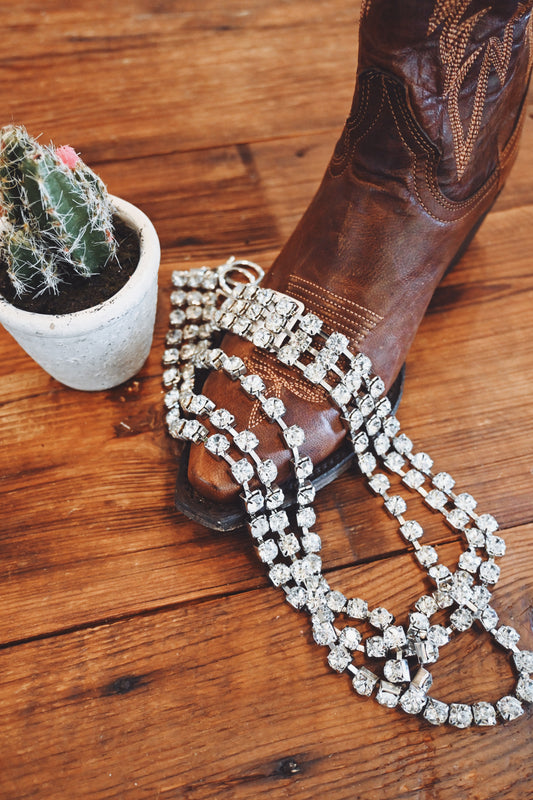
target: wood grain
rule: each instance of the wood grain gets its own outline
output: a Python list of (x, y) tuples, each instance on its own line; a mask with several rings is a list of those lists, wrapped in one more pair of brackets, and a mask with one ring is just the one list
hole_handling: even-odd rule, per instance
[[(244, 531), (222, 536), (189, 522), (172, 508), (177, 449), (164, 432), (160, 362), (168, 316), (171, 269), (222, 261), (231, 253), (270, 264), (314, 192), (349, 107), (355, 63), (359, 3), (252, 0), (248, 2), (81, 1), (71, 8), (51, 0), (36, 5), (23, 0), (3, 11), (1, 104), (4, 120), (25, 123), (33, 134), (72, 144), (103, 177), (113, 192), (139, 205), (153, 218), (162, 242), (159, 307), (152, 353), (139, 376), (115, 390), (92, 394), (65, 389), (39, 369), (4, 332), (0, 330), (0, 605), (0, 753), (0, 798), (215, 800), (254, 800), (258, 798), (408, 800), (515, 800), (532, 797), (531, 711), (518, 723), (493, 730), (438, 730), (355, 696), (347, 680), (329, 671), (323, 651), (312, 644), (307, 624), (270, 586)], [(523, 646), (533, 649), (533, 528), (530, 388), (533, 381), (533, 281), (530, 256), (533, 245), (533, 120), (529, 114), (515, 172), (464, 258), (438, 289), (408, 357), (406, 388), (399, 415), (408, 434), (501, 522), (509, 548), (494, 603), (503, 619), (522, 631)], [(400, 620), (425, 587), (411, 553), (356, 475), (349, 472), (322, 492), (317, 503), (326, 572), (333, 586), (397, 609)], [(438, 661), (435, 695), (468, 701), (481, 694), (493, 699), (512, 685), (507, 659), (483, 637), (468, 633)], [(444, 561), (457, 557), (458, 538), (425, 511), (427, 533)]]

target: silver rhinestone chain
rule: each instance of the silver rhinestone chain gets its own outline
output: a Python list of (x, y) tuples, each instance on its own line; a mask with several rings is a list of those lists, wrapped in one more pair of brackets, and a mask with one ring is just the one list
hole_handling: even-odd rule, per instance
[[(420, 715), (435, 726), (446, 723), (459, 728), (494, 725), (499, 721), (513, 720), (525, 713), (523, 703), (533, 702), (533, 652), (518, 648), (519, 634), (513, 627), (501, 624), (491, 604), (491, 590), (501, 574), (496, 560), (506, 552), (493, 515), (476, 513), (476, 500), (468, 493), (456, 493), (454, 480), (447, 472), (433, 472), (433, 461), (425, 452), (416, 452), (392, 411), (383, 381), (373, 373), (370, 358), (350, 352), (348, 338), (338, 332), (324, 333), (322, 321), (289, 296), (258, 285), (263, 272), (251, 262), (230, 260), (219, 267), (172, 272), (172, 309), (163, 360), (167, 428), (171, 437), (204, 446), (213, 456), (226, 461), (236, 482), (242, 486), (247, 522), (258, 556), (267, 567), (272, 584), (282, 589), (290, 605), (309, 614), (315, 643), (328, 648), (327, 660), (332, 670), (350, 675), (356, 693), (374, 697), (381, 705)], [(228, 330), (275, 355), (279, 362), (297, 369), (310, 383), (322, 387), (340, 411), (360, 470), (390, 516), (398, 521), (400, 534), (412, 548), (417, 563), (425, 570), (433, 588), (417, 600), (403, 627), (385, 607), (370, 608), (365, 600), (332, 589), (322, 572), (321, 539), (313, 529), (315, 522), (313, 464), (300, 450), (306, 438), (302, 427), (286, 424), (284, 402), (270, 394), (261, 376), (248, 373), (244, 362), (214, 346), (214, 339)], [(515, 693), (501, 697), (497, 702), (445, 703), (428, 694), (433, 681), (428, 667), (438, 660), (441, 647), (477, 622), (512, 656), (516, 674)], [(236, 430), (234, 416), (194, 389), (198, 372), (206, 369), (222, 371), (258, 402), (265, 416), (280, 428), (280, 445), (291, 452), (297, 499), (289, 510), (273, 460), (262, 460), (256, 452), (259, 442), (252, 430)], [(463, 549), (454, 572), (439, 562), (436, 548), (422, 543), (424, 531), (419, 522), (407, 516), (407, 500), (391, 490), (391, 473), (443, 518), (452, 529), (462, 533)], [(431, 618), (441, 610), (448, 624), (436, 624)], [(218, 432), (210, 434), (202, 419)]]

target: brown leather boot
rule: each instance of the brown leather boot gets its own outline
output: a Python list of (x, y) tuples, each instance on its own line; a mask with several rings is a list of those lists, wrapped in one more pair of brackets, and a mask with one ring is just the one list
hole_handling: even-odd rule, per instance
[[(467, 0), (365, 0), (362, 11), (356, 88), (351, 112), (320, 187), (309, 207), (263, 283), (297, 298), (324, 320), (329, 328), (347, 334), (353, 347), (367, 354), (388, 388), (394, 383), (437, 284), (466, 248), (504, 183), (516, 155), (531, 64), (531, 3), (496, 0), (491, 4)], [(301, 424), (307, 434), (304, 450), (327, 481), (338, 473), (345, 430), (337, 412), (320, 388), (310, 386), (290, 369), (246, 342), (228, 334), (222, 346), (227, 353), (242, 356), (249, 370), (262, 376), (272, 395), (280, 396), (288, 410), (285, 422)], [(215, 528), (234, 528), (240, 518), (230, 511), (239, 490), (226, 465), (200, 447), (191, 450), (186, 474), (179, 479), (177, 505), (189, 515)], [(259, 455), (275, 460), (282, 479), (290, 453), (281, 449), (277, 431), (264, 417), (257, 402), (246, 399), (224, 374), (209, 375), (203, 392), (236, 415), (236, 428), (253, 430), (260, 440)]]

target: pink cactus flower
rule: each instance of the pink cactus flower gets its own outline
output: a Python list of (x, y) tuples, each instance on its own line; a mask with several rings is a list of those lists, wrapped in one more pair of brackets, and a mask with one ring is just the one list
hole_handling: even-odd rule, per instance
[(69, 145), (64, 145), (57, 148), (55, 152), (57, 156), (63, 164), (65, 164), (68, 168), (73, 169), (76, 165), (79, 159), (79, 157), (75, 150)]

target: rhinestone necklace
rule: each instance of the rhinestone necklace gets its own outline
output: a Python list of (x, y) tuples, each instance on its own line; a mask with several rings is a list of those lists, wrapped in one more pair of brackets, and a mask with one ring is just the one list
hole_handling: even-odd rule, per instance
[[(282, 589), (291, 607), (309, 614), (314, 642), (327, 648), (327, 662), (334, 671), (348, 674), (358, 695), (373, 696), (380, 705), (419, 715), (434, 725), (447, 723), (458, 728), (495, 725), (499, 721), (512, 721), (524, 713), (523, 703), (533, 702), (533, 652), (518, 648), (519, 634), (512, 626), (502, 625), (491, 603), (491, 590), (501, 574), (496, 560), (505, 554), (505, 541), (497, 534), (498, 524), (493, 515), (476, 513), (476, 501), (469, 493), (455, 493), (455, 481), (447, 472), (433, 472), (433, 460), (425, 452), (415, 452), (411, 440), (401, 431), (381, 379), (373, 373), (370, 359), (361, 353), (352, 354), (347, 337), (338, 332), (324, 333), (323, 322), (292, 297), (259, 285), (264, 272), (252, 262), (231, 260), (218, 267), (172, 272), (170, 325), (163, 359), (167, 427), (171, 437), (204, 446), (215, 458), (224, 459), (242, 490), (248, 525), (259, 559), (266, 565), (271, 583)], [(261, 376), (249, 373), (242, 359), (227, 355), (213, 343), (225, 332), (233, 332), (274, 355), (280, 363), (296, 369), (312, 384), (323, 388), (340, 411), (357, 463), (371, 490), (381, 499), (386, 512), (398, 521), (400, 534), (413, 550), (416, 561), (427, 573), (432, 589), (417, 600), (404, 625), (395, 624), (394, 616), (384, 607), (370, 608), (366, 601), (331, 588), (322, 572), (321, 539), (312, 529), (315, 523), (313, 464), (300, 450), (306, 439), (303, 428), (284, 422), (285, 407), (281, 399), (271, 395)], [(440, 648), (476, 622), (511, 654), (516, 676), (514, 691), (493, 703), (482, 700), (469, 704), (459, 702), (445, 703), (428, 694), (433, 681), (428, 667), (439, 659)], [(234, 415), (195, 390), (199, 370), (219, 370), (238, 383), (244, 393), (258, 402), (265, 416), (279, 427), (280, 446), (290, 451), (296, 489), (295, 507), (287, 510), (285, 492), (276, 482), (278, 470), (271, 459), (262, 460), (256, 452), (259, 442), (252, 430), (236, 430)], [(462, 533), (463, 549), (454, 572), (439, 562), (436, 549), (422, 542), (424, 530), (418, 521), (407, 518), (407, 501), (392, 489), (389, 474), (394, 475), (454, 530)], [(213, 433), (200, 421), (208, 418)], [(431, 619), (440, 611), (441, 623)]]

